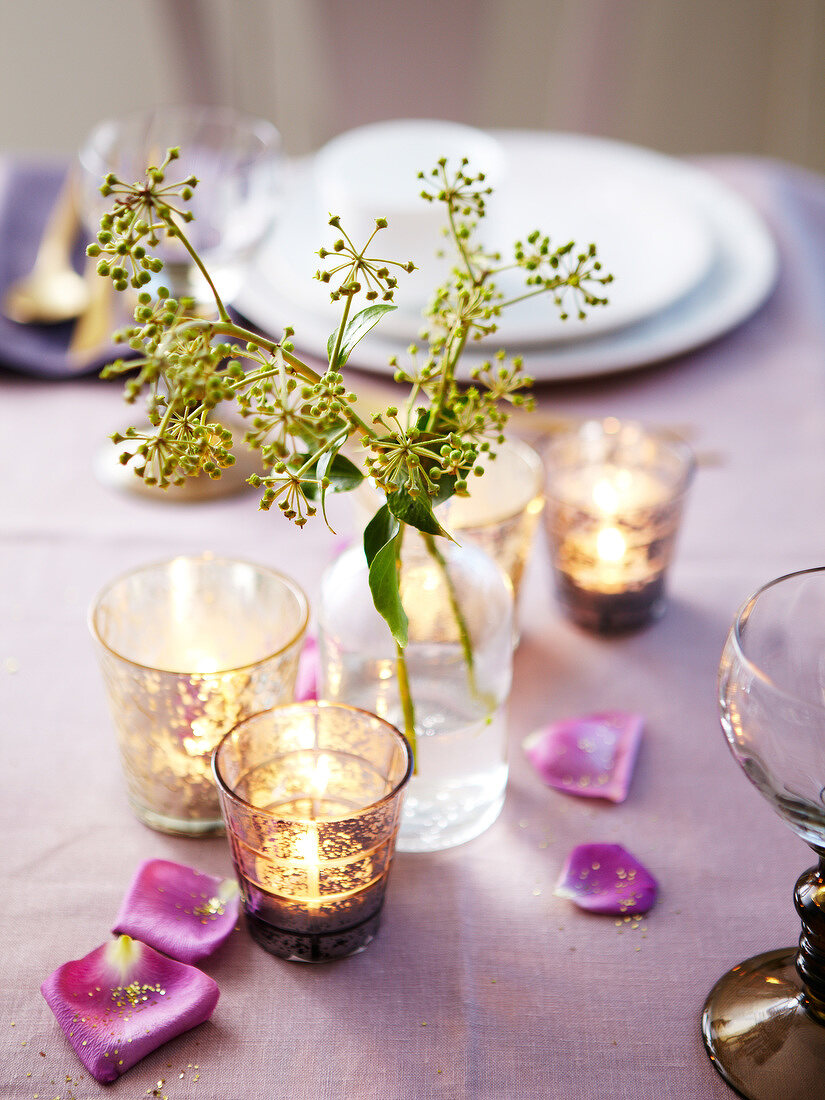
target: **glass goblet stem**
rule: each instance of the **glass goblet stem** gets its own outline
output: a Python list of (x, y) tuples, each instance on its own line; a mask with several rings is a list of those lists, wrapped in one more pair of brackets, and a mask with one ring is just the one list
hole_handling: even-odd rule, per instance
[(802, 922), (802, 930), (796, 962), (796, 967), (803, 984), (806, 1006), (821, 1024), (825, 1024), (825, 853), (819, 852), (819, 864), (804, 873), (797, 881), (794, 893), (795, 906)]

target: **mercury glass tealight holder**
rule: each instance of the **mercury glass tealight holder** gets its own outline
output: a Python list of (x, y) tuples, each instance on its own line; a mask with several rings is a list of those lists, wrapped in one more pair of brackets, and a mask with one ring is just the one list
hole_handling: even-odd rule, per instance
[(609, 418), (599, 421), (588, 421), (555, 437), (545, 451), (546, 481), (546, 522), (557, 595), (566, 614), (580, 626), (603, 634), (635, 630), (660, 617), (665, 609), (665, 586), (687, 493), (696, 467), (693, 454), (685, 443), (669, 434), (634, 423)]
[(302, 643), (308, 620), (308, 601), (294, 581), (268, 568), (246, 562), (208, 556), (179, 557), (137, 569), (107, 585), (90, 606), (89, 620), (117, 734), (129, 801), (138, 819), (160, 832), (182, 835), (207, 835), (224, 831), (211, 766), (211, 753), (224, 734), (246, 716), (292, 699)]
[(226, 735), (215, 750), (213, 766), (249, 930), (256, 941), (273, 954), (289, 960), (319, 962), (343, 957), (363, 950), (377, 932), (398, 831), (403, 790), (413, 768), (409, 745), (396, 728), (371, 713), (342, 704), (310, 701), (284, 705), (244, 720)]

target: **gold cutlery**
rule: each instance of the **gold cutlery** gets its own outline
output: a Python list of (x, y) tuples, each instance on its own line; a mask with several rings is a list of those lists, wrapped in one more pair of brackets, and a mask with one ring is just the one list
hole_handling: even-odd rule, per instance
[(79, 216), (73, 180), (70, 172), (63, 184), (44, 228), (34, 264), (30, 273), (13, 283), (7, 291), (3, 301), (3, 312), (16, 322), (49, 324), (68, 321), (77, 317), (86, 307), (89, 300), (90, 288), (86, 279), (74, 270), (71, 260), (72, 252), (79, 227)]
[(97, 260), (90, 258), (87, 262), (83, 278), (87, 285), (88, 301), (85, 308), (78, 317), (74, 326), (67, 350), (68, 360), (75, 365), (81, 365), (99, 356), (102, 350), (111, 344), (113, 332), (116, 326), (116, 292), (110, 279), (100, 276), (97, 272)]

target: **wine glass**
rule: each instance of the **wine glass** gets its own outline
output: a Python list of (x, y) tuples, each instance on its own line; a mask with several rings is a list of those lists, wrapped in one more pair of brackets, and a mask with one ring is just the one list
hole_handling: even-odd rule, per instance
[[(193, 174), (200, 181), (187, 205), (195, 219), (185, 227), (187, 236), (204, 262), (225, 305), (231, 302), (243, 283), (249, 262), (277, 217), (284, 174), (280, 134), (269, 122), (222, 107), (183, 104), (163, 107), (99, 123), (87, 137), (78, 154), (80, 168), (82, 211), (90, 233), (96, 233), (102, 215), (110, 208), (110, 200), (100, 195), (99, 187), (106, 173), (113, 172), (128, 183), (143, 179), (148, 166), (159, 164), (170, 147), (180, 147), (180, 157), (169, 171), (170, 180), (180, 181)], [(166, 285), (173, 297), (192, 296), (199, 307), (214, 308), (214, 299), (200, 271), (179, 241), (164, 239), (155, 250), (165, 265), (156, 283)]]
[(799, 946), (765, 952), (738, 965), (716, 983), (705, 1004), (702, 1023), (704, 1041), (713, 1063), (728, 1083), (750, 1100), (820, 1100), (825, 1094), (825, 566), (793, 573), (770, 582), (750, 597), (738, 612), (724, 648), (719, 671), (719, 699), (722, 725), (732, 752), (744, 772), (786, 822), (817, 853), (819, 864), (799, 877), (793, 898), (803, 926)]

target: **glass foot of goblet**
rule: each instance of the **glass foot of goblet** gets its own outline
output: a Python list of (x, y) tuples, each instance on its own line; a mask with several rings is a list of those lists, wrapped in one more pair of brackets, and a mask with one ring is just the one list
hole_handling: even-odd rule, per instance
[(717, 982), (706, 1001), (702, 1018), (703, 1039), (713, 1064), (727, 1083), (749, 1100), (821, 1100), (825, 1092), (825, 1028), (806, 1007), (803, 985), (796, 968), (797, 947), (765, 952), (736, 966)]
[(706, 1048), (723, 1078), (747, 1100), (819, 1100), (825, 1096), (825, 566), (779, 577), (756, 592), (738, 611), (725, 645), (719, 669), (719, 701), (722, 724), (730, 749), (746, 775), (790, 827), (818, 855), (818, 865), (804, 872), (795, 885), (794, 902), (802, 927), (798, 948), (772, 951), (741, 963), (719, 981), (706, 1002), (702, 1024)]

